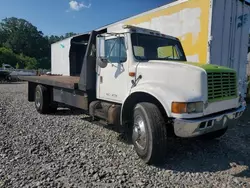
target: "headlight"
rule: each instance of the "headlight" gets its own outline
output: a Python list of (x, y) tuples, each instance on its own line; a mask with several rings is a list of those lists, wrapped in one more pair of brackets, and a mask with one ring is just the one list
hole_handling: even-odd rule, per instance
[(180, 102), (173, 102), (172, 105), (172, 112), (177, 114), (190, 113), (202, 113), (203, 111), (203, 102), (192, 102), (188, 103)]

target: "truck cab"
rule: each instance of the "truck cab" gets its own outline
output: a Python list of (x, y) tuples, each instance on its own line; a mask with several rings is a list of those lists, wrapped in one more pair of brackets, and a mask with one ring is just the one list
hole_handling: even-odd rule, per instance
[[(170, 135), (184, 138), (197, 137), (204, 139), (215, 139), (225, 134), (230, 124), (239, 118), (245, 110), (245, 103), (238, 91), (237, 84), (237, 75), (235, 71), (226, 67), (188, 62), (179, 39), (156, 31), (128, 25), (124, 25), (122, 31), (112, 32), (94, 32), (88, 37), (88, 41), (79, 77), (65, 76), (58, 77), (50, 76), (22, 78), (29, 81), (29, 101), (35, 101), (36, 110), (41, 113), (49, 112), (49, 109), (55, 109), (61, 103), (83, 109), (93, 118), (97, 117), (106, 120), (108, 124), (113, 124), (124, 127), (132, 142), (138, 156), (148, 164), (157, 163), (165, 159), (167, 140)], [(73, 86), (66, 85), (73, 82)]]

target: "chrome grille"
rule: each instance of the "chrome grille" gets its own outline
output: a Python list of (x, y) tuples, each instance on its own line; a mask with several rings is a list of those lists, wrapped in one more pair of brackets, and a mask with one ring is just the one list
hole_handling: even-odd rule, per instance
[(237, 92), (236, 77), (236, 73), (232, 72), (209, 72), (207, 73), (208, 79), (208, 100), (210, 101), (221, 100), (225, 100), (229, 98), (237, 97)]

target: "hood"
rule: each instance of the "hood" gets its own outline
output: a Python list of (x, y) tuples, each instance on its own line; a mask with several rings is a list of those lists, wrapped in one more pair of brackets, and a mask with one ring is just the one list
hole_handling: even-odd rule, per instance
[(201, 67), (197, 66), (187, 63), (172, 61), (164, 61), (152, 60), (147, 63), (140, 63), (137, 67), (137, 76), (141, 75), (142, 79), (138, 83), (138, 85), (145, 84), (160, 87), (167, 91), (176, 93), (176, 97), (173, 97), (178, 101), (191, 101), (189, 102), (198, 101), (203, 101), (207, 100), (207, 97), (201, 94), (207, 93), (206, 80), (207, 82), (206, 71)]
[(206, 72), (234, 72), (236, 71), (232, 69), (227, 67), (217, 65), (209, 64), (202, 64), (193, 62), (179, 61), (167, 61), (155, 60), (151, 60), (147, 62), (150, 63), (156, 63), (160, 64), (164, 63), (166, 65), (171, 66), (182, 67), (190, 67), (195, 68), (202, 69)]
[[(202, 101), (204, 104), (204, 115), (207, 115), (228, 109), (237, 107), (238, 103), (237, 96), (233, 95), (226, 97), (224, 95), (235, 91), (236, 93), (237, 87), (233, 87), (234, 76), (235, 71), (229, 68), (213, 65), (204, 65), (186, 62), (166, 61), (150, 61), (147, 63), (138, 63), (136, 71), (137, 77), (141, 76), (134, 89), (138, 88), (139, 91), (145, 91), (159, 97), (158, 99), (170, 110), (172, 102), (198, 102)], [(221, 86), (226, 82), (231, 82), (225, 84), (221, 90)], [(220, 89), (218, 90), (217, 85)]]

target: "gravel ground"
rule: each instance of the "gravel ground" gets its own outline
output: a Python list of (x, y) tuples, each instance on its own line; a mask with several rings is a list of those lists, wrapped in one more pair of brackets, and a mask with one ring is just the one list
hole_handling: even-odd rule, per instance
[(27, 102), (27, 83), (18, 84), (4, 84), (0, 85), (0, 187), (121, 187), (217, 187), (221, 188), (226, 187), (250, 187), (250, 173), (249, 168), (250, 162), (249, 158), (250, 154), (250, 119), (247, 118), (248, 111), (240, 122), (223, 137), (219, 140), (203, 143), (196, 140), (176, 140), (175, 143), (170, 143), (168, 148), (169, 152), (165, 165), (160, 167), (148, 166), (141, 161), (134, 152), (133, 147), (122, 140), (120, 135), (115, 131), (87, 121), (85, 116), (76, 111), (71, 113), (67, 110), (61, 110), (54, 115), (40, 115), (35, 110), (34, 103)]

